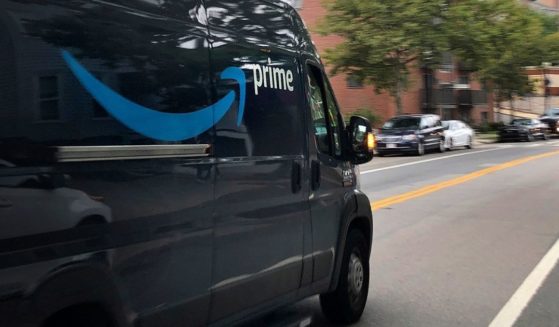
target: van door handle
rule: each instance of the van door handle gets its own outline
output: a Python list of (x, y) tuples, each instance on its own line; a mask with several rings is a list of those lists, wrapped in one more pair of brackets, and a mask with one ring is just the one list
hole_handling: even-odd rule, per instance
[(13, 206), (13, 203), (10, 201), (9, 200), (0, 198), (0, 208), (8, 208)]
[(298, 193), (302, 188), (301, 178), (302, 168), (300, 163), (294, 161), (292, 165), (292, 181), (291, 179), (292, 185), (292, 192), (294, 193)]
[(321, 177), (321, 172), (320, 163), (317, 161), (312, 161), (311, 167), (312, 189), (312, 190), (316, 190), (320, 187)]

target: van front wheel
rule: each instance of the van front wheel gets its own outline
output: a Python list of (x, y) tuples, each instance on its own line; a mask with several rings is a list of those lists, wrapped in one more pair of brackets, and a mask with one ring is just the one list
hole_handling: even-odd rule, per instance
[(369, 284), (369, 274), (368, 245), (366, 239), (359, 230), (351, 230), (348, 236), (344, 253), (337, 289), (330, 293), (321, 295), (320, 300), (322, 311), (325, 316), (334, 323), (345, 324), (351, 324), (357, 322), (360, 318), (364, 310), (367, 300)]

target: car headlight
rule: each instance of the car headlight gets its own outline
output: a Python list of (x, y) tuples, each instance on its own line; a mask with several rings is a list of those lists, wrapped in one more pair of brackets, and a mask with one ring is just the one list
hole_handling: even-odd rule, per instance
[(412, 141), (417, 139), (417, 136), (414, 134), (410, 134), (412, 135), (404, 135), (402, 139), (405, 141)]

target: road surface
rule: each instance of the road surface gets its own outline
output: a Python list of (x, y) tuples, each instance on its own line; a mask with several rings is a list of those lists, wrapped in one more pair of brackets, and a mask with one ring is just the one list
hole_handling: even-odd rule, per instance
[[(559, 186), (559, 140), (543, 142), (481, 145), (472, 150), (460, 150), (420, 157), (406, 156), (376, 158), (370, 163), (361, 167), (361, 188), (374, 202), (374, 234), (369, 298), (363, 318), (356, 326), (490, 326), (559, 326), (559, 241)], [(321, 314), (317, 296), (278, 311), (256, 323), (269, 325), (291, 315), (312, 317), (312, 326), (331, 326)]]

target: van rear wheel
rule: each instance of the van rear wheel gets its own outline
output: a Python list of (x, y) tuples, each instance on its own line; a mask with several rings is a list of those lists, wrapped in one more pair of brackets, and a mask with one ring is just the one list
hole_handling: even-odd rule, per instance
[(360, 318), (364, 310), (367, 301), (369, 284), (369, 275), (368, 244), (362, 232), (354, 229), (349, 232), (346, 244), (337, 289), (331, 293), (320, 295), (320, 302), (323, 314), (330, 320), (335, 323), (344, 324), (351, 324), (357, 322)]

